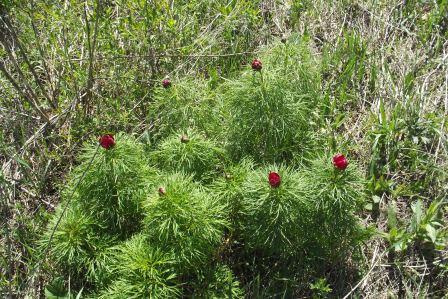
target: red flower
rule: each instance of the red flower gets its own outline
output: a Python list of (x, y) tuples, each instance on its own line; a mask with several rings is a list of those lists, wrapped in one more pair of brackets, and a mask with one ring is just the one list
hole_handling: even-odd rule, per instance
[(260, 71), (262, 68), (262, 62), (260, 60), (256, 59), (254, 59), (251, 65), (253, 70), (256, 71)]
[(160, 187), (158, 190), (160, 196), (162, 196), (166, 195), (166, 191), (164, 187)]
[(268, 177), (269, 183), (273, 188), (279, 187), (280, 183), (281, 183), (281, 179), (280, 175), (276, 172), (270, 172)]
[(171, 81), (168, 79), (164, 79), (162, 82), (163, 87), (166, 88), (170, 87), (171, 85)]
[(334, 167), (340, 170), (344, 170), (347, 168), (348, 164), (348, 162), (346, 158), (343, 154), (336, 154), (333, 158), (333, 163)]
[(111, 148), (115, 145), (115, 141), (114, 138), (112, 134), (107, 134), (100, 137), (99, 142), (101, 146), (107, 150)]

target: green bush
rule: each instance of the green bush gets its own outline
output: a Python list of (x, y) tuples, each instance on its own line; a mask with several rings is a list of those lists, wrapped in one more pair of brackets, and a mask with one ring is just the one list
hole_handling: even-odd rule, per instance
[(111, 261), (109, 265), (110, 273), (113, 278), (111, 283), (97, 298), (177, 298), (180, 294), (180, 289), (178, 284), (176, 275), (172, 267), (174, 261), (170, 255), (163, 252), (150, 246), (146, 237), (142, 234), (138, 234), (122, 244), (114, 248), (111, 254)]
[[(72, 277), (75, 286), (79, 286), (79, 282), (86, 280), (92, 283), (101, 282), (103, 278), (101, 270), (105, 266), (102, 262), (102, 255), (106, 252), (107, 248), (113, 244), (114, 240), (112, 237), (102, 236), (98, 233), (102, 229), (96, 221), (87, 213), (83, 211), (78, 207), (68, 208), (62, 217), (52, 237), (53, 229), (61, 216), (63, 207), (59, 207), (49, 224), (49, 228), (44, 234), (40, 244), (42, 252), (49, 247), (49, 256), (51, 261), (56, 267), (61, 274)], [(50, 238), (52, 238), (52, 245), (48, 247)]]
[(75, 189), (73, 204), (78, 205), (80, 209), (89, 214), (92, 218), (105, 233), (122, 237), (128, 236), (139, 229), (139, 223), (143, 216), (140, 202), (144, 199), (146, 191), (156, 176), (156, 172), (149, 167), (149, 163), (144, 153), (142, 145), (129, 135), (119, 134), (115, 137), (116, 143), (112, 149), (107, 150), (98, 146), (92, 145), (87, 146), (83, 152), (80, 159), (81, 164), (74, 169), (68, 183), (68, 187), (63, 192), (63, 196), (69, 195)]
[(307, 43), (278, 45), (261, 57), (263, 67), (261, 71), (246, 70), (238, 77), (225, 83), (222, 88), (222, 95), (225, 108), (224, 113), (228, 128), (227, 132), (228, 148), (234, 158), (239, 159), (247, 155), (251, 156), (258, 162), (279, 162), (291, 160), (294, 153), (306, 153), (312, 146), (312, 118), (313, 109), (317, 104), (320, 97), (320, 79), (316, 68), (312, 65), (317, 62), (312, 58)]
[(161, 141), (156, 150), (150, 154), (151, 158), (158, 167), (166, 171), (180, 171), (194, 176), (194, 180), (206, 182), (211, 180), (218, 172), (222, 171), (223, 163), (225, 159), (225, 152), (213, 141), (204, 137), (193, 130), (188, 129), (184, 132), (180, 131)]
[(217, 111), (220, 105), (212, 98), (213, 93), (204, 80), (187, 80), (178, 81), (173, 79), (170, 88), (164, 88), (161, 86), (154, 91), (153, 101), (148, 105), (148, 117), (151, 125), (148, 133), (150, 137), (150, 141), (154, 146), (160, 140), (168, 137), (174, 133), (187, 128), (193, 128), (201, 132), (216, 133), (219, 129), (220, 122)]
[[(325, 266), (346, 261), (356, 250), (365, 233), (356, 215), (364, 205), (364, 179), (352, 161), (345, 170), (338, 170), (332, 163), (332, 156), (318, 152), (315, 117), (321, 92), (316, 62), (312, 57), (307, 41), (293, 41), (284, 45), (277, 45), (262, 55), (263, 67), (261, 71), (244, 71), (241, 78), (229, 80), (216, 89), (223, 94), (212, 103), (212, 91), (187, 81), (155, 90), (156, 100), (150, 109), (155, 121), (149, 133), (151, 145), (146, 148), (130, 136), (118, 133), (113, 147), (87, 146), (80, 158), (81, 164), (74, 169), (62, 194), (68, 208), (56, 230), (50, 253), (60, 275), (75, 278), (74, 288), (87, 287), (87, 295), (96, 294), (101, 298), (145, 297), (160, 298), (187, 296), (210, 298), (244, 297), (244, 293), (232, 271), (245, 278), (249, 291), (262, 290), (263, 295), (281, 290), (292, 296), (294, 287), (301, 285), (308, 287), (309, 279), (325, 276)], [(50, 225), (55, 226), (62, 211), (60, 206)], [(43, 245), (49, 243), (52, 226), (45, 234)], [(211, 123), (206, 122), (214, 111), (219, 114), (211, 116)], [(255, 278), (260, 280), (258, 285), (253, 285)]]
[(252, 172), (254, 168), (254, 164), (252, 160), (248, 159), (245, 159), (240, 162), (229, 166), (224, 169), (223, 176), (214, 181), (211, 187), (212, 191), (215, 193), (221, 203), (227, 207), (227, 211), (231, 224), (231, 229), (239, 234), (238, 231), (242, 229), (242, 218), (244, 214), (243, 189), (244, 191), (243, 185), (247, 178)]
[(364, 181), (354, 162), (350, 161), (346, 170), (339, 170), (334, 167), (332, 163), (332, 157), (329, 155), (323, 155), (311, 161), (311, 166), (303, 171), (303, 183), (305, 195), (311, 208), (308, 215), (307, 242), (305, 243), (309, 257), (336, 263), (342, 258), (347, 258), (346, 254), (353, 251), (363, 236), (366, 232), (360, 225), (357, 213), (361, 211), (366, 197), (364, 191)]
[(50, 263), (54, 264), (59, 272), (76, 277), (74, 285), (80, 285), (85, 281), (95, 284), (102, 284), (106, 274), (102, 271), (107, 264), (104, 259), (107, 249), (117, 241), (128, 237), (141, 228), (140, 222), (143, 218), (142, 202), (155, 176), (155, 171), (150, 168), (142, 147), (134, 138), (123, 134), (118, 134), (115, 139), (116, 143), (112, 148), (107, 150), (97, 145), (87, 145), (84, 149), (80, 159), (80, 165), (74, 169), (62, 191), (63, 202), (57, 209), (57, 213), (53, 216), (41, 241), (41, 248), (49, 247)]
[[(297, 242), (303, 240), (303, 222), (306, 221), (307, 204), (302, 185), (303, 180), (298, 173), (288, 167), (272, 165), (255, 170), (248, 174), (242, 188), (243, 230), (242, 228), (243, 239), (247, 248), (260, 250), (266, 254), (280, 254), (287, 253), (294, 249), (298, 246)], [(276, 188), (271, 186), (268, 180), (268, 176), (271, 171), (277, 171), (281, 178), (281, 182), (280, 186)]]
[(191, 177), (176, 173), (162, 178), (159, 185), (164, 190), (155, 191), (149, 195), (145, 205), (146, 213), (144, 221), (144, 232), (148, 237), (150, 242), (165, 250), (173, 253), (178, 268), (182, 272), (201, 268), (212, 256), (223, 238), (224, 228), (228, 225), (224, 206), (220, 205), (216, 199), (210, 196), (208, 191), (196, 183), (192, 182)]

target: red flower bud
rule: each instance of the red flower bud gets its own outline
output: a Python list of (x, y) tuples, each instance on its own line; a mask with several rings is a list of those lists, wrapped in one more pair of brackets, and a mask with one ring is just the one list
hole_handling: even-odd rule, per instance
[(100, 137), (99, 142), (101, 146), (107, 150), (111, 148), (115, 145), (115, 141), (114, 138), (112, 134), (107, 134)]
[(333, 158), (333, 163), (334, 167), (340, 170), (344, 170), (347, 168), (348, 164), (348, 162), (346, 158), (343, 154), (336, 154)]
[(276, 172), (270, 172), (268, 177), (269, 183), (273, 188), (279, 187), (280, 183), (281, 183), (281, 179), (280, 175)]
[(181, 143), (188, 143), (189, 142), (189, 138), (185, 135), (182, 135), (180, 141), (181, 139)]
[(251, 65), (253, 70), (256, 71), (260, 71), (262, 68), (262, 62), (260, 60), (256, 59), (254, 59)]
[(164, 79), (162, 82), (163, 87), (166, 88), (170, 87), (171, 85), (171, 81), (168, 79)]
[(166, 191), (164, 187), (159, 187), (158, 191), (160, 196), (162, 196), (166, 195)]

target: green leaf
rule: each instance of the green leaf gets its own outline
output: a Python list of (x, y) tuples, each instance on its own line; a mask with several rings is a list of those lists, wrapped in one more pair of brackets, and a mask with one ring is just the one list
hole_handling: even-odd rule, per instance
[(82, 288), (77, 295), (75, 299), (80, 299), (83, 291), (83, 288)]
[(418, 228), (420, 225), (423, 213), (422, 203), (421, 200), (418, 200), (418, 201), (412, 204), (411, 207), (413, 214), (411, 225), (411, 229), (413, 232), (417, 232)]
[(59, 277), (55, 279), (45, 288), (45, 297), (49, 299), (69, 299), (69, 295), (67, 290), (65, 288), (64, 282), (63, 278)]
[(396, 204), (393, 200), (388, 206), (387, 214), (388, 220), (387, 224), (388, 224), (389, 229), (395, 228), (396, 230), (397, 225), (396, 208)]
[(381, 199), (382, 198), (376, 195), (375, 195), (373, 196), (372, 197), (373, 203), (378, 204), (380, 203)]
[(425, 229), (429, 238), (430, 238), (433, 243), (437, 242), (436, 241), (437, 236), (437, 232), (435, 228), (429, 224), (426, 224)]

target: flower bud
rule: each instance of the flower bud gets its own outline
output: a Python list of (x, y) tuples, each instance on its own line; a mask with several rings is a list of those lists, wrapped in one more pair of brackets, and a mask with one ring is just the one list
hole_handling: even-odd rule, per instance
[(107, 150), (108, 150), (114, 146), (115, 145), (115, 141), (113, 135), (111, 134), (106, 134), (101, 137), (100, 136), (99, 142), (101, 146)]
[(171, 86), (171, 82), (170, 80), (166, 78), (166, 80), (165, 78), (162, 82), (163, 87), (165, 88), (169, 88)]
[(182, 135), (180, 141), (181, 139), (181, 143), (188, 143), (189, 142), (189, 138), (185, 135)]
[(256, 59), (253, 60), (251, 65), (253, 70), (256, 71), (260, 71), (262, 68), (262, 62), (260, 60)]
[(166, 191), (164, 187), (159, 187), (158, 192), (160, 196), (162, 196), (166, 195)]
[(348, 162), (346, 158), (343, 154), (336, 154), (333, 158), (333, 164), (336, 169), (340, 170), (344, 170), (347, 168), (348, 164)]
[(280, 175), (276, 172), (270, 172), (268, 176), (268, 180), (271, 187), (275, 188), (279, 187), (281, 183), (281, 179)]

